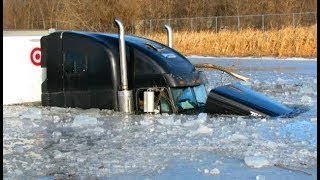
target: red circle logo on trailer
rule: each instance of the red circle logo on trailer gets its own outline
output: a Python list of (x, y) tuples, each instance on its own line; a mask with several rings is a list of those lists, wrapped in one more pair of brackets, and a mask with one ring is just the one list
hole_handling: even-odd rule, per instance
[(33, 49), (30, 54), (30, 59), (32, 63), (36, 66), (40, 66), (41, 64), (41, 49), (37, 47)]

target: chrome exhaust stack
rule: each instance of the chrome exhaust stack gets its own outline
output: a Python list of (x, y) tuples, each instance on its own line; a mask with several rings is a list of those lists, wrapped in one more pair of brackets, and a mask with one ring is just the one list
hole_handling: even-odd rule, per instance
[(167, 31), (167, 42), (169, 47), (172, 48), (172, 28), (168, 25), (164, 25), (164, 26)]
[(126, 54), (125, 42), (124, 31), (124, 27), (120, 20), (115, 19), (115, 23), (116, 23), (119, 29), (119, 46), (120, 64), (121, 84), (120, 89), (118, 92), (119, 111), (121, 112), (132, 113), (133, 111), (133, 99), (132, 90), (129, 90), (128, 85), (127, 67)]

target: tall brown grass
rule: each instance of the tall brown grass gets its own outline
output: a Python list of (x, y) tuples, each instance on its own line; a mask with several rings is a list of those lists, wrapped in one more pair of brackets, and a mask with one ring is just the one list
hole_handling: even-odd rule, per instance
[[(263, 32), (264, 31), (248, 29), (240, 31), (222, 31), (217, 33), (209, 31), (191, 32), (186, 31), (173, 33), (173, 47), (183, 54), (186, 55), (197, 55), (220, 56), (253, 56), (257, 57), (264, 56), (287, 57), (316, 57), (317, 52), (316, 45), (317, 38), (316, 31), (316, 25), (308, 27), (300, 27), (294, 28), (290, 27), (279, 30), (271, 30)], [(167, 38), (165, 33), (154, 33), (152, 34), (139, 35), (165, 44)]]

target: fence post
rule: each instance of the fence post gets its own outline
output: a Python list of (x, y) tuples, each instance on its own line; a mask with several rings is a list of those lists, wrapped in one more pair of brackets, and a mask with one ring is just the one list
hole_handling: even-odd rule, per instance
[(293, 20), (292, 18), (292, 25), (294, 29), (295, 26), (295, 13), (293, 13), (292, 16)]
[(218, 17), (215, 17), (215, 22), (216, 34), (218, 32), (217, 25), (218, 24), (217, 21)]
[(134, 21), (132, 19), (131, 24), (131, 34), (134, 34)]
[(149, 29), (150, 34), (152, 30), (152, 20), (150, 20)]
[(263, 33), (265, 30), (264, 19), (264, 15), (262, 15), (262, 27)]
[(238, 32), (240, 29), (240, 17), (239, 16), (237, 17), (238, 21)]

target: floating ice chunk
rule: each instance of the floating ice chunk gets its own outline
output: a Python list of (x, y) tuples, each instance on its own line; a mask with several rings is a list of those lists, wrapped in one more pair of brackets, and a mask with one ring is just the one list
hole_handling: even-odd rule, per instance
[(58, 142), (62, 134), (62, 133), (58, 131), (54, 131), (52, 134), (52, 138), (53, 138), (55, 142)]
[(55, 150), (54, 153), (54, 159), (59, 159), (63, 157), (63, 153), (59, 152), (61, 151)]
[(60, 120), (59, 116), (53, 116), (54, 123), (58, 123)]
[(298, 153), (303, 156), (312, 156), (312, 153), (306, 149), (301, 149), (301, 151), (300, 149)]
[(215, 168), (211, 170), (210, 173), (210, 174), (215, 175), (221, 174), (220, 173), (219, 169)]
[(204, 169), (204, 173), (207, 174), (209, 173), (209, 170), (208, 169)]
[(23, 174), (23, 172), (21, 170), (17, 169), (15, 170), (14, 171), (15, 175), (19, 176)]
[(197, 118), (196, 120), (193, 120), (185, 122), (185, 123), (182, 125), (186, 127), (193, 126), (197, 125), (202, 124), (207, 120), (207, 114), (205, 113), (200, 113)]
[(219, 164), (221, 164), (224, 163), (220, 160), (217, 160), (213, 163), (217, 165)]
[(22, 154), (24, 151), (24, 147), (20, 145), (19, 145), (14, 148), (16, 152)]
[(228, 137), (231, 141), (237, 141), (245, 140), (249, 139), (245, 136), (241, 134), (236, 133), (231, 135)]
[(141, 125), (145, 126), (149, 126), (149, 125), (153, 124), (153, 120), (149, 119), (143, 119), (145, 120), (141, 120), (140, 123)]
[(312, 98), (308, 96), (305, 95), (301, 97), (301, 102), (307, 104), (312, 102)]
[(106, 131), (104, 129), (100, 127), (97, 127), (93, 129), (94, 134), (96, 135), (100, 135)]
[(272, 141), (268, 141), (266, 142), (262, 142), (261, 144), (272, 149), (276, 149), (278, 147), (283, 146), (286, 144), (280, 143), (276, 143)]
[(246, 121), (242, 120), (241, 119), (240, 121), (238, 117), (239, 123), (241, 127), (245, 127), (246, 125)]
[(41, 109), (35, 108), (29, 108), (29, 110), (28, 110), (24, 113), (21, 115), (21, 118), (36, 119), (41, 119), (42, 117)]
[(96, 108), (92, 108), (90, 109), (83, 110), (82, 114), (88, 116), (92, 117), (96, 117), (97, 118), (102, 116), (100, 114), (101, 110)]
[(155, 119), (155, 116), (153, 115), (147, 114), (140, 117), (142, 118), (138, 124), (145, 126), (148, 126), (154, 123)]
[(257, 175), (256, 178), (256, 180), (265, 180), (265, 176), (261, 175)]
[(77, 116), (76, 115), (72, 124), (73, 127), (81, 126), (85, 126), (96, 125), (98, 121), (97, 122), (97, 118), (93, 117), (86, 116), (80, 115)]
[(311, 118), (310, 121), (313, 122), (317, 122), (317, 118)]
[(200, 125), (196, 131), (195, 130), (194, 134), (212, 134), (213, 130), (213, 129), (208, 127), (204, 125)]
[(245, 157), (244, 160), (247, 166), (255, 168), (260, 168), (268, 166), (272, 165), (271, 164), (265, 157), (261, 156), (248, 156), (250, 157)]
[(314, 90), (312, 87), (304, 86), (303, 85), (300, 89), (300, 93), (307, 94), (314, 94), (315, 91)]
[(197, 120), (199, 120), (206, 121), (207, 117), (207, 113), (200, 113), (198, 116)]
[(178, 125), (181, 125), (181, 120), (180, 119), (176, 120), (172, 117), (170, 117), (166, 118), (162, 119), (162, 118), (157, 120), (158, 123), (165, 125), (176, 125), (174, 126)]
[(287, 81), (281, 78), (278, 78), (277, 81), (278, 84), (285, 84), (286, 82)]

